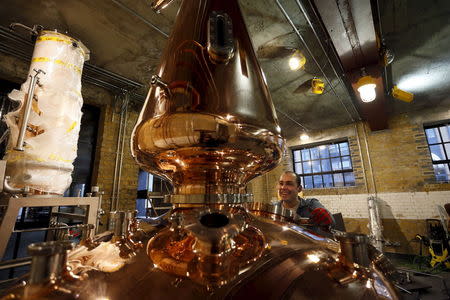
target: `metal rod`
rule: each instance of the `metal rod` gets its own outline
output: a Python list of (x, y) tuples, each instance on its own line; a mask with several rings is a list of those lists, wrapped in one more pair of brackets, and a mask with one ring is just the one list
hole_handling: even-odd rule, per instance
[(115, 205), (116, 205), (116, 200), (117, 184), (118, 168), (119, 160), (120, 146), (121, 138), (123, 123), (123, 106), (122, 104), (121, 109), (119, 123), (119, 129), (117, 138), (116, 151), (113, 182), (113, 189), (111, 197), (110, 211), (115, 210), (117, 209)]
[(125, 145), (126, 131), (127, 125), (128, 111), (129, 97), (128, 93), (126, 94), (125, 95), (125, 99), (124, 108), (122, 108), (126, 111), (124, 112), (123, 129), (121, 140), (122, 146), (121, 144), (120, 157), (119, 168), (118, 172), (117, 189), (116, 202), (115, 206), (116, 210), (118, 209), (120, 196), (120, 184), (122, 171), (123, 159), (123, 153)]
[[(334, 66), (319, 36), (306, 10), (303, 5), (299, 0), (295, 0), (300, 9), (313, 32), (315, 37), (319, 44), (328, 62), (336, 77), (343, 86), (345, 86), (345, 84), (342, 79), (339, 75)], [(361, 120), (358, 111), (355, 106), (352, 100), (351, 102), (352, 106), (358, 116), (358, 119)], [(341, 69), (341, 73), (343, 73), (343, 68), (339, 59), (337, 60)], [(352, 121), (354, 121), (353, 119), (352, 117)]]
[(31, 263), (31, 258), (27, 258), (27, 260), (26, 261), (18, 262), (13, 262), (6, 264), (1, 264), (0, 266), (0, 270), (11, 269), (18, 267), (24, 266), (26, 265), (30, 265)]
[(59, 229), (61, 229), (79, 228), (80, 229), (86, 227), (91, 224), (80, 224), (76, 225), (65, 226), (53, 227), (35, 228), (19, 230), (14, 230), (13, 233), (31, 232), (40, 231), (61, 230)]
[(354, 119), (343, 102), (341, 98), (336, 92), (331, 83), (331, 82), (320, 65), (310, 49), (306, 43), (306, 42), (301, 34), (284, 8), (279, 1), (280, 0), (275, 0), (279, 8), (282, 12), (288, 22), (294, 30), (294, 31), (299, 38), (303, 44), (308, 53), (311, 57), (317, 66), (327, 82), (333, 92), (333, 93), (340, 102), (344, 108), (346, 112), (352, 121), (352, 122), (356, 121)]
[(161, 34), (165, 37), (168, 38), (168, 34), (152, 23), (136, 12), (117, 0), (112, 0), (112, 2), (113, 2), (129, 13), (133, 15), (138, 18), (146, 24)]
[(369, 150), (369, 146), (366, 131), (365, 127), (366, 129), (365, 123), (363, 123), (363, 128), (364, 138), (366, 147), (366, 153), (370, 171), (371, 171), (371, 177), (375, 196), (377, 195), (377, 191), (376, 184), (374, 178), (374, 176), (372, 164)]
[(281, 109), (276, 108), (276, 111), (279, 112), (284, 116), (293, 122), (301, 127), (306, 131), (310, 130), (309, 129), (300, 123), (296, 121), (296, 120), (292, 118), (287, 114), (280, 110)]
[(361, 153), (361, 161), (363, 174), (365, 182), (366, 192), (369, 193), (367, 176), (366, 171), (364, 160), (362, 156), (362, 150), (360, 140), (359, 132), (358, 127), (358, 123), (355, 122), (355, 126), (356, 136), (358, 147), (359, 153)]
[(26, 100), (23, 113), (19, 127), (19, 135), (17, 140), (16, 147), (13, 149), (19, 151), (24, 151), (23, 145), (28, 122), (31, 110), (32, 103), (34, 95), (35, 86), (40, 81), (38, 76), (40, 73), (47, 74), (43, 70), (39, 69), (40, 70), (33, 69), (36, 73), (34, 76), (30, 75), (29, 76), (31, 79)]

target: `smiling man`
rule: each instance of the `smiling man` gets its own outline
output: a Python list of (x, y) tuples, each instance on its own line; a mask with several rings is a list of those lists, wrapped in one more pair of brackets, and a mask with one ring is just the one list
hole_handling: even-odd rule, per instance
[(296, 212), (296, 216), (304, 218), (309, 218), (310, 223), (324, 229), (334, 226), (335, 222), (332, 216), (316, 198), (309, 198), (305, 199), (298, 196), (298, 193), (303, 190), (300, 179), (296, 173), (289, 171), (285, 171), (280, 177), (278, 184), (278, 193), (282, 206), (288, 209)]

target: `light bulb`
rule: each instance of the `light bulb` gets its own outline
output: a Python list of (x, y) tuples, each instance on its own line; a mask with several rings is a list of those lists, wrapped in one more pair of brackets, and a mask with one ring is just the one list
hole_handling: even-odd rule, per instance
[(289, 60), (289, 66), (291, 70), (298, 70), (300, 67), (300, 59), (296, 57), (291, 57)]
[(360, 94), (361, 100), (364, 102), (370, 102), (374, 100), (375, 100), (376, 96), (376, 90), (375, 92), (376, 84), (370, 83), (371, 84), (366, 84), (361, 86), (357, 89)]
[(308, 134), (304, 133), (300, 136), (301, 141), (308, 141), (310, 137), (309, 136)]
[(298, 50), (296, 50), (289, 60), (288, 64), (289, 64), (290, 69), (294, 71), (298, 70), (304, 66), (306, 62), (306, 59), (304, 55)]

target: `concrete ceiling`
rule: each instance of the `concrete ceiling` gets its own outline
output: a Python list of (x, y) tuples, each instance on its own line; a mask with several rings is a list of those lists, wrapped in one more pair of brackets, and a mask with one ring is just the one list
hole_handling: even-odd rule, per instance
[[(164, 33), (170, 33), (180, 1), (176, 1), (158, 15), (150, 9), (150, 1), (138, 0), (67, 0), (63, 1), (49, 0), (1, 0), (0, 25), (7, 26), (14, 21), (28, 25), (39, 24), (51, 29), (57, 29), (81, 40), (91, 51), (90, 63), (144, 84), (146, 90), (151, 76), (155, 71), (167, 39)], [(285, 136), (291, 138), (303, 129), (318, 130), (348, 124), (360, 118), (355, 106), (356, 99), (348, 86), (349, 82), (338, 80), (299, 8), (294, 0), (279, 0), (289, 14), (319, 64), (314, 62), (284, 16), (274, 0), (239, 0), (255, 49), (271, 45), (297, 48), (304, 52), (307, 60), (304, 70), (294, 72), (288, 69), (286, 57), (259, 60), (265, 73)], [(387, 110), (392, 114), (418, 110), (439, 105), (450, 107), (450, 24), (450, 2), (446, 0), (425, 1), (419, 0), (380, 0), (381, 21), (386, 44), (395, 54), (395, 60), (388, 68), (388, 77), (391, 85), (396, 84), (401, 88), (416, 94), (413, 103), (406, 103), (389, 98)], [(327, 83), (325, 94), (292, 93), (300, 84), (313, 77), (325, 78), (317, 65), (322, 68), (331, 85)], [(163, 33), (154, 29), (149, 23), (156, 25)]]

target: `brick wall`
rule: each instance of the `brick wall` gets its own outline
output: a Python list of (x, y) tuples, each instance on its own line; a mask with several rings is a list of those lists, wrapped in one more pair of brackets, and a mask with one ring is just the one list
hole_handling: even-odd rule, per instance
[[(449, 119), (450, 115), (449, 111), (433, 109), (414, 113), (394, 116), (389, 119), (389, 129), (375, 132), (371, 132), (366, 124), (360, 122), (344, 126), (310, 133), (310, 141), (302, 144), (299, 138), (288, 140), (289, 151), (307, 144), (325, 142), (343, 138), (348, 138), (356, 181), (355, 187), (310, 189), (304, 191), (305, 197), (316, 197), (333, 213), (342, 211), (347, 230), (368, 233), (367, 225), (368, 219), (367, 197), (376, 194), (381, 201), (381, 215), (386, 239), (393, 242), (400, 242), (400, 247), (388, 248), (388, 251), (407, 253), (418, 253), (418, 243), (412, 241), (416, 233), (426, 234), (425, 219), (438, 217), (437, 204), (441, 205), (450, 202), (450, 184), (436, 182), (429, 152), (423, 128), (424, 124)], [(293, 170), (291, 157), (286, 157), (283, 165), (251, 182), (251, 189), (255, 196), (255, 201), (269, 201), (276, 196), (276, 182), (280, 174), (285, 170)]]

